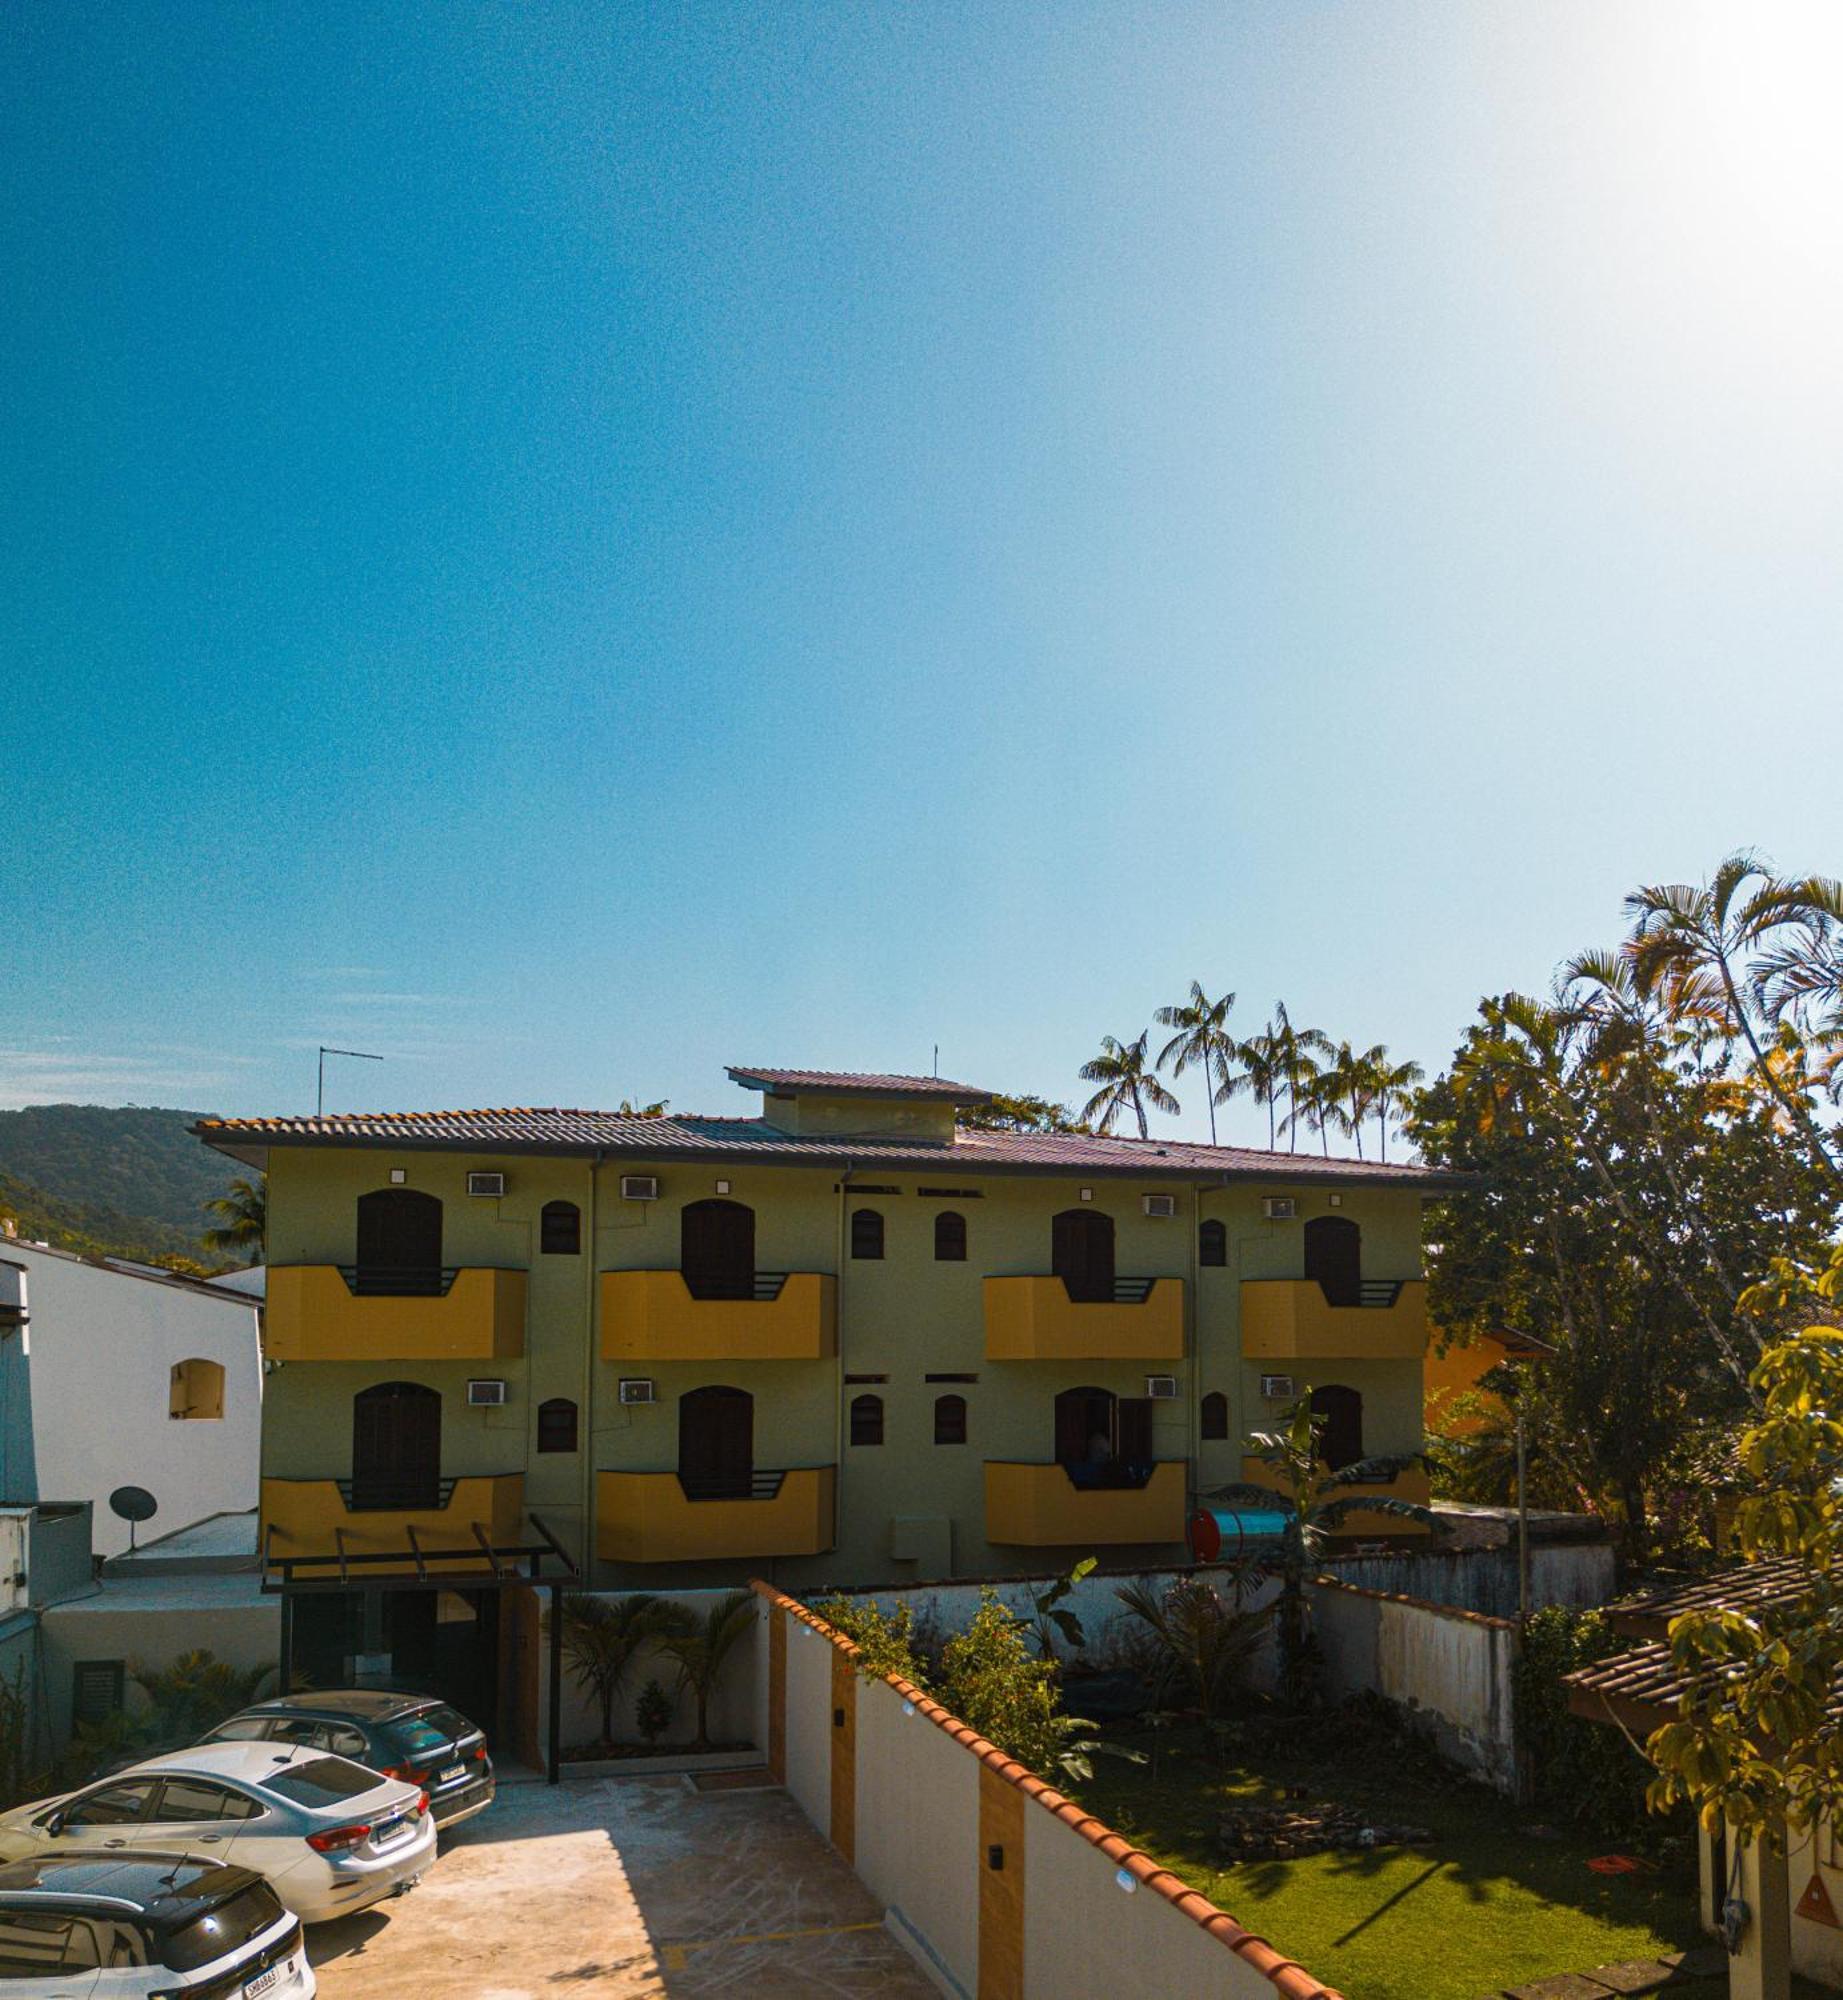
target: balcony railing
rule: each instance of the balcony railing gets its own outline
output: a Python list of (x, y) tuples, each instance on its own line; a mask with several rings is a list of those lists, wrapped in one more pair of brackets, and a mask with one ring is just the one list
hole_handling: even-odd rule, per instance
[(446, 1297), (462, 1267), (343, 1265), (337, 1268), (349, 1291), (356, 1297)]
[(694, 1295), (680, 1270), (632, 1269), (601, 1272), (602, 1359), (628, 1364), (676, 1361), (820, 1360), (836, 1351), (836, 1280), (829, 1274), (809, 1272), (757, 1272), (746, 1293), (739, 1284), (730, 1296)]
[(679, 1484), (687, 1499), (694, 1502), (729, 1500), (773, 1500), (778, 1498), (786, 1476), (786, 1471), (755, 1468), (743, 1480), (688, 1479), (682, 1473), (678, 1475)]
[(333, 1482), (346, 1509), (351, 1512), (447, 1510), (459, 1480), (453, 1477), (419, 1478), (418, 1477), (337, 1479)]
[(1173, 1361), (1184, 1353), (1184, 1280), (1172, 1277), (1115, 1279), (1109, 1297), (1091, 1301), (1072, 1297), (1064, 1279), (1056, 1276), (992, 1276), (983, 1281), (986, 1357), (991, 1360), (1086, 1360)]
[(1311, 1279), (1245, 1279), (1240, 1286), (1242, 1351), (1246, 1358), (1264, 1360), (1355, 1359), (1419, 1360), (1427, 1346), (1426, 1286), (1424, 1280), (1363, 1279), (1349, 1303), (1334, 1303), (1321, 1282)]

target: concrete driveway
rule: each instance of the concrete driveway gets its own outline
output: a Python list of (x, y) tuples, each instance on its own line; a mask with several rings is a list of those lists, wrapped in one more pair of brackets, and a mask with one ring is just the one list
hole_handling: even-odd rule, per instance
[(930, 2000), (936, 1991), (883, 1928), (880, 1907), (782, 1790), (677, 1777), (506, 1784), (489, 1812), (445, 1837), (437, 1860), (411, 1895), (308, 1933), (324, 2000), (575, 2000), (647, 2000), (742, 1992), (757, 2000), (833, 1995)]

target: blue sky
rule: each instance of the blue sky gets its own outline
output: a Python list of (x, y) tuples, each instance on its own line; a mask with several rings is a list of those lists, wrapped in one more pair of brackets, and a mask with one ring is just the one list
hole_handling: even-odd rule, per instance
[(1194, 977), (1238, 990), (1245, 1030), (1284, 995), (1296, 1019), (1439, 1066), (1484, 990), (1542, 985), (1562, 954), (1617, 934), (1621, 893), (1759, 843), (1789, 868), (1843, 872), (1843, 798), (1828, 767), (1837, 674), (1843, 228), (1834, 101), (1843, 17), (1798, 7), (1018, 4), (183, 5), (16, 13), (1, 81), (0, 646), (9, 690), (0, 1100), (157, 1101), (241, 1112), (310, 1109), (319, 1041), (384, 1051), (329, 1078), (329, 1104), (597, 1103), (664, 1094), (682, 1109), (743, 1108), (724, 1061), (925, 1069), (1067, 1097), (1101, 1033), (1131, 1034)]

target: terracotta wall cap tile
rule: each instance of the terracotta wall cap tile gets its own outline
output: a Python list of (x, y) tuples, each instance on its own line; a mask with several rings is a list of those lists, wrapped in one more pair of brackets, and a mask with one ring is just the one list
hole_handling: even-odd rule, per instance
[[(1161, 1896), (1266, 1978), (1286, 2000), (1344, 2000), (1344, 1996), (1283, 1955), (1112, 1829), (1044, 1782), (1016, 1760), (901, 1677), (892, 1674), (880, 1677), (921, 1715), (974, 1754), (985, 1765), (1076, 1832), (1153, 1893)], [(856, 1657), (860, 1649), (797, 1600), (758, 1578), (750, 1587), (771, 1606), (797, 1619), (849, 1656)], [(1387, 1594), (1339, 1583), (1338, 1587), (1381, 1598)], [(1508, 1624), (1470, 1613), (1459, 1614), (1489, 1624)]]
[(1403, 1593), (1392, 1593), (1352, 1583), (1340, 1578), (1321, 1574), (1312, 1579), (1314, 1587), (1335, 1590), (1381, 1602), (1395, 1603), (1445, 1618), (1472, 1623), (1494, 1629), (1515, 1630), (1515, 1621), (1417, 1598)]

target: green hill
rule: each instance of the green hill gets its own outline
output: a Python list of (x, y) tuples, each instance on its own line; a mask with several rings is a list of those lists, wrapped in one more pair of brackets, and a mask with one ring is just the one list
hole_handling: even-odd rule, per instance
[(220, 1265), (224, 1260), (204, 1251), (200, 1238), (208, 1223), (203, 1204), (221, 1194), (241, 1170), (187, 1134), (198, 1113), (173, 1109), (54, 1104), (0, 1112), (0, 1213), (16, 1218), (19, 1234), (73, 1250), (151, 1259), (180, 1256)]

